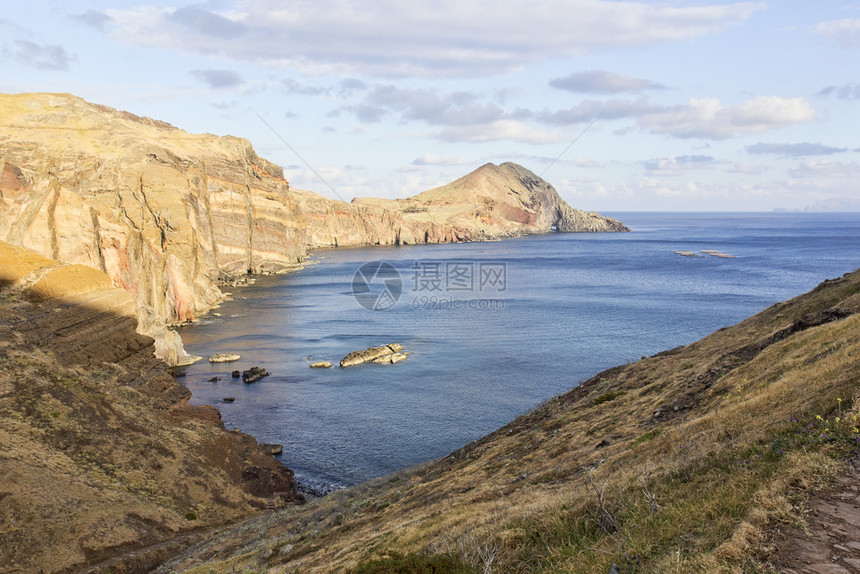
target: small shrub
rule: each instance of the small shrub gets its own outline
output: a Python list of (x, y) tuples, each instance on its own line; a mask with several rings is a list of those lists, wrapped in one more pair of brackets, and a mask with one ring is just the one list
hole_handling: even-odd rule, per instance
[(600, 395), (594, 399), (594, 405), (599, 405), (613, 400), (620, 396), (624, 395), (626, 393), (623, 391), (610, 391)]
[(185, 518), (188, 520), (195, 520), (198, 518), (197, 517), (196, 513), (192, 512), (188, 512), (187, 514), (186, 512)]
[(658, 428), (647, 432), (639, 436), (634, 442), (634, 444), (641, 444), (650, 440), (654, 439), (662, 433), (662, 429)]

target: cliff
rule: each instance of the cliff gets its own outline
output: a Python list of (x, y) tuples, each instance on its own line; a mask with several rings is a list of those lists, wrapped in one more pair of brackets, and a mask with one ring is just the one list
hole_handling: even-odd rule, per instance
[[(691, 344), (610, 369), (575, 387), (491, 434), (441, 459), (332, 494), (304, 507), (284, 510), (266, 522), (267, 537), (250, 536), (255, 522), (213, 533), (208, 540), (164, 563), (158, 572), (254, 570), (320, 572), (565, 572), (589, 574), (611, 572), (764, 572), (786, 562), (774, 540), (792, 524), (803, 526), (808, 518), (807, 497), (843, 473), (845, 457), (855, 457), (860, 439), (860, 269)], [(851, 548), (859, 542), (855, 523), (833, 523), (813, 537), (799, 532), (801, 545), (824, 539), (836, 545), (819, 566), (807, 562), (810, 571), (849, 571), (854, 565)], [(827, 508), (856, 509), (856, 489), (823, 502)]]
[(548, 231), (626, 231), (620, 222), (570, 208), (549, 184), (516, 164), (487, 165), (449, 185), (403, 200), (357, 199), (352, 204), (328, 199), (312, 192), (291, 189), (280, 168), (257, 156), (249, 142), (240, 138), (190, 134), (166, 123), (90, 103), (69, 94), (0, 95), (0, 115), (5, 129), (0, 140), (0, 239), (56, 260), (93, 267), (109, 275), (114, 286), (128, 290), (135, 302), (140, 332), (154, 338), (157, 356), (174, 365), (192, 362), (171, 326), (198, 318), (224, 298), (218, 286), (246, 273), (276, 273), (299, 267), (308, 248), (365, 245), (391, 245), (485, 240)]
[(62, 263), (0, 241), (0, 517), (0, 572), (55, 572), (94, 563), (134, 549), (253, 514), (267, 504), (279, 506), (300, 500), (291, 471), (260, 450), (252, 437), (223, 429), (217, 409), (187, 405), (191, 392), (175, 382), (164, 363), (154, 358), (153, 339), (136, 332), (135, 303), (126, 290), (112, 286), (112, 279), (96, 268)]
[(109, 274), (115, 286), (127, 289), (136, 303), (141, 332), (155, 337), (158, 355), (172, 364), (188, 362), (177, 335), (166, 327), (198, 317), (222, 299), (218, 280), (238, 274), (282, 271), (299, 265), (304, 254), (304, 240), (297, 217), (298, 212), (281, 169), (258, 157), (245, 139), (190, 134), (164, 123), (89, 103), (70, 95), (25, 94), (0, 96), (0, 115), (3, 119), (4, 136), (0, 142), (0, 240), (25, 247), (53, 259), (90, 266)]

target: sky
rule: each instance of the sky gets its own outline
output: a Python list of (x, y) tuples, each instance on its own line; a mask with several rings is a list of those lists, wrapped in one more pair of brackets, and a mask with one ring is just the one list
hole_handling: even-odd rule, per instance
[(761, 211), (797, 209), (831, 198), (860, 198), (860, 2), (821, 0), (623, 2), (600, 0), (376, 0), (256, 0), (75, 2), (34, 0), (7, 4), (0, 14), (0, 93), (68, 92), (96, 103), (163, 120), (190, 132), (247, 137), (260, 155), (282, 166), (291, 185), (349, 201), (354, 197), (406, 197), (449, 182), (486, 163), (513, 161), (544, 177), (573, 207), (602, 211)]

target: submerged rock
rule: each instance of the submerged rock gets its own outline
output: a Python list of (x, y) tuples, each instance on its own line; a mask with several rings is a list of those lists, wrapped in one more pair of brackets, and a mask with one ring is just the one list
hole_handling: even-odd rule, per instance
[(241, 377), (241, 373), (239, 370), (235, 370), (231, 372), (231, 377), (234, 378), (239, 378)]
[(266, 376), (270, 374), (266, 369), (255, 366), (248, 370), (242, 372), (242, 376), (243, 382), (248, 383), (252, 383), (256, 382)]
[(311, 363), (310, 368), (331, 368), (332, 366), (331, 362), (325, 361), (321, 361), (319, 362)]
[(241, 356), (237, 354), (223, 353), (217, 353), (209, 357), (208, 361), (211, 363), (219, 363), (234, 362), (240, 360)]

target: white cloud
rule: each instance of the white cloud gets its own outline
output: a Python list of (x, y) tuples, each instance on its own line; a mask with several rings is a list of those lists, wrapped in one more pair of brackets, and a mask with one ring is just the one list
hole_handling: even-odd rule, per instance
[(469, 165), (473, 162), (465, 158), (459, 157), (442, 156), (434, 154), (426, 154), (414, 159), (410, 164), (414, 166), (437, 166), (460, 165)]
[[(797, 168), (789, 171), (790, 176), (797, 179), (809, 179), (825, 181), (830, 180), (841, 180), (845, 182), (855, 182), (860, 179), (860, 163), (852, 162), (838, 162), (822, 160), (810, 160), (801, 162)], [(853, 189), (856, 190), (856, 184), (852, 184)]]
[(816, 114), (805, 98), (784, 98), (773, 96), (760, 96), (734, 106), (726, 106), (715, 98), (692, 98), (686, 104), (666, 105), (654, 104), (643, 98), (636, 100), (610, 100), (604, 103), (592, 100), (586, 100), (571, 108), (553, 111), (543, 111), (536, 116), (542, 122), (554, 125), (566, 125), (588, 122), (601, 113), (601, 121), (613, 119), (633, 119), (641, 129), (654, 134), (663, 134), (681, 138), (726, 139), (741, 134), (761, 133), (787, 125), (814, 120)]
[(647, 161), (644, 165), (646, 170), (652, 174), (671, 175), (678, 175), (683, 172), (693, 169), (699, 169), (713, 166), (717, 163), (714, 157), (702, 155), (687, 155), (683, 156), (678, 156), (662, 157)]
[(494, 0), (418, 0), (408, 3), (390, 0), (359, 4), (350, 0), (297, 0), (288, 4), (275, 0), (241, 0), (228, 11), (214, 12), (196, 5), (161, 8), (145, 6), (129, 10), (109, 10), (112, 34), (122, 40), (143, 45), (221, 56), (235, 60), (290, 67), (311, 73), (355, 71), (366, 75), (387, 76), (457, 77), (506, 73), (529, 63), (557, 57), (572, 56), (603, 48), (634, 47), (687, 40), (711, 34), (741, 23), (765, 5), (751, 2), (689, 6), (601, 0), (538, 0), (501, 6)]
[(593, 70), (573, 73), (567, 76), (553, 79), (548, 83), (551, 87), (567, 91), (582, 93), (603, 93), (640, 92), (646, 90), (662, 90), (667, 88), (661, 84), (648, 80), (624, 76), (606, 71)]
[(828, 86), (819, 91), (816, 95), (823, 97), (835, 96), (837, 98), (843, 100), (860, 100), (860, 83), (852, 84), (849, 83), (841, 86)]
[(819, 23), (812, 29), (815, 33), (825, 38), (834, 40), (846, 47), (860, 47), (860, 19), (843, 19), (839, 20), (833, 20)]
[(753, 154), (773, 154), (788, 157), (800, 157), (814, 155), (828, 155), (847, 151), (847, 148), (838, 148), (815, 143), (759, 143), (746, 147), (747, 152)]
[(784, 98), (773, 96), (761, 96), (734, 106), (724, 106), (717, 98), (691, 99), (688, 104), (671, 106), (644, 111), (636, 120), (643, 129), (656, 134), (665, 134), (683, 138), (726, 139), (742, 134), (752, 134), (764, 132), (792, 124), (811, 121), (815, 118), (815, 113), (808, 101), (803, 98)]
[(730, 173), (734, 173), (746, 175), (759, 175), (762, 171), (762, 167), (752, 164), (748, 162), (736, 162), (729, 171)]
[(11, 57), (21, 63), (41, 70), (58, 71), (65, 71), (69, 70), (71, 62), (75, 59), (74, 56), (68, 53), (65, 48), (59, 45), (39, 44), (29, 41), (23, 40), (17, 40), (13, 42), (15, 47), (11, 53)]
[(107, 24), (111, 22), (112, 18), (108, 15), (106, 13), (90, 9), (83, 13), (71, 16), (71, 18), (99, 30), (104, 30)]
[(198, 80), (206, 84), (213, 89), (222, 89), (238, 87), (245, 82), (242, 78), (236, 71), (217, 69), (207, 69), (203, 70), (194, 70), (189, 73)]
[(447, 127), (438, 133), (438, 138), (444, 141), (455, 142), (484, 142), (504, 140), (510, 140), (525, 143), (537, 144), (560, 143), (566, 141), (566, 136), (555, 132), (550, 132), (534, 128), (516, 120), (502, 119), (485, 124), (460, 126), (456, 125)]

